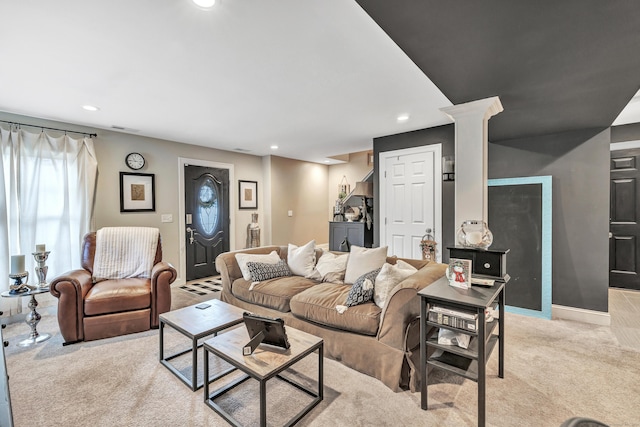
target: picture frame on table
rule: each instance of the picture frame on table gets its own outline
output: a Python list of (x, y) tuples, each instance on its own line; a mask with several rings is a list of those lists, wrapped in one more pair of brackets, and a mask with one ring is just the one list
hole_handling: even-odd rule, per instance
[(446, 272), (446, 276), (451, 286), (465, 289), (469, 289), (471, 286), (472, 262), (470, 259), (449, 258), (449, 265)]
[(140, 173), (120, 172), (120, 212), (155, 212), (155, 174)]
[(253, 181), (239, 180), (239, 209), (258, 209), (258, 185), (257, 181)]

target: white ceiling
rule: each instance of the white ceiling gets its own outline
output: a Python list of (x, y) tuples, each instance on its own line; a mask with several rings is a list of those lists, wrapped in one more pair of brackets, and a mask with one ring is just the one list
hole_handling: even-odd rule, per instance
[(640, 91), (638, 91), (631, 100), (614, 121), (613, 124), (615, 126), (627, 124), (640, 122)]
[[(189, 0), (58, 0), (54, 1), (0, 0), (3, 21), (0, 27), (0, 110), (4, 111), (104, 129), (120, 126), (141, 135), (229, 150), (244, 149), (255, 155), (273, 154), (320, 163), (330, 156), (371, 149), (372, 138), (449, 123), (439, 109), (452, 104), (353, 0), (221, 0), (210, 10), (201, 10)], [(93, 113), (80, 108), (87, 103), (101, 108)], [(397, 123), (399, 114), (410, 114), (408, 122)], [(269, 149), (272, 143), (280, 146), (276, 152)]]

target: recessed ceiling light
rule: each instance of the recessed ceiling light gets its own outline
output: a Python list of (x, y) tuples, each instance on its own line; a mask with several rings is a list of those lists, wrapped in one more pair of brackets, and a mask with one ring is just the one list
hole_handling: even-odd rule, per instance
[(402, 114), (397, 117), (397, 121), (400, 122), (404, 122), (409, 120), (410, 116), (407, 114)]
[(204, 8), (209, 8), (215, 5), (216, 0), (193, 0), (194, 3), (198, 6)]
[(91, 105), (86, 105), (82, 106), (82, 108), (88, 111), (92, 111), (93, 112), (101, 110), (99, 109), (101, 108)]
[(278, 145), (272, 145), (269, 147), (273, 150), (277, 150), (279, 148)]
[(332, 161), (328, 160), (324, 160), (324, 163), (329, 163)]

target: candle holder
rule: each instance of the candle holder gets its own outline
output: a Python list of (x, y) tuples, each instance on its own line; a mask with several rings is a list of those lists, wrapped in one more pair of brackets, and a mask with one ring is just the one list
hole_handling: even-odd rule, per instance
[(27, 285), (29, 273), (27, 272), (20, 273), (14, 274), (9, 274), (10, 279), (14, 280), (14, 283), (10, 285), (10, 294), (14, 295), (28, 292), (32, 289)]
[(46, 281), (46, 277), (48, 270), (48, 266), (44, 263), (47, 261), (50, 251), (45, 251), (43, 252), (36, 252), (32, 253), (37, 264), (35, 268), (36, 276), (38, 279), (38, 283), (36, 286), (41, 289), (48, 288), (49, 285)]

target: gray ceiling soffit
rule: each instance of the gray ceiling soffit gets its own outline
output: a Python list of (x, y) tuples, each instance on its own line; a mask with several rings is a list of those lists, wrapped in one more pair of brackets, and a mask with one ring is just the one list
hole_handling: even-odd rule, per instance
[(607, 128), (640, 88), (640, 0), (564, 0), (560, 1), (464, 0), (437, 1), (433, 0), (356, 0), (360, 5), (436, 85), (453, 104), (457, 104), (498, 95), (505, 110), (490, 120), (489, 140), (497, 141), (590, 128)]

